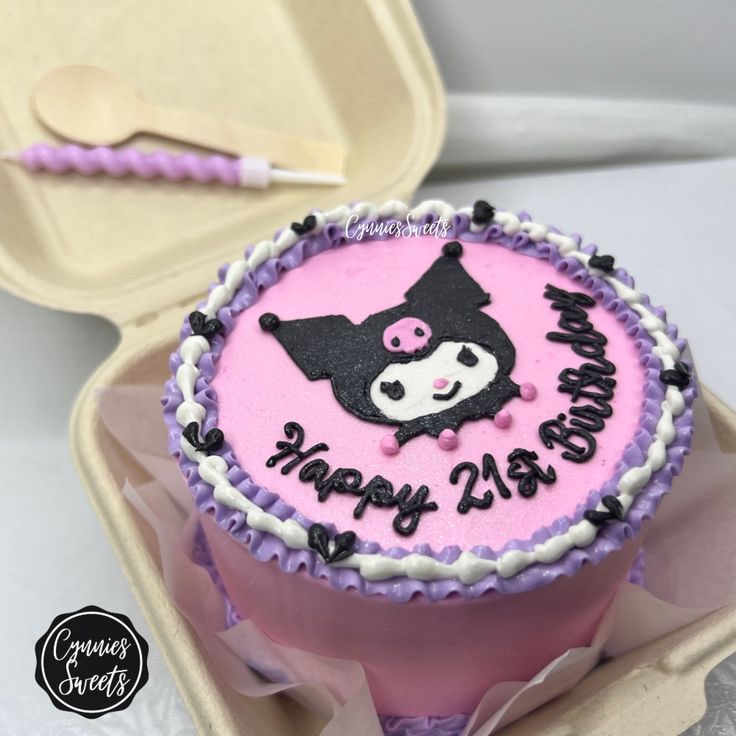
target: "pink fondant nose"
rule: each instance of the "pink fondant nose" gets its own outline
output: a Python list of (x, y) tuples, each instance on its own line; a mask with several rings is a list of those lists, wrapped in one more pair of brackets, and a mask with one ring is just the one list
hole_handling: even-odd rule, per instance
[(383, 345), (388, 351), (397, 353), (401, 352), (411, 354), (421, 351), (427, 347), (432, 334), (429, 326), (423, 321), (417, 318), (407, 317), (399, 320), (388, 326), (383, 332)]
[(447, 386), (449, 382), (446, 378), (442, 377), (439, 377), (435, 379), (434, 378), (433, 385), (435, 388), (441, 389)]

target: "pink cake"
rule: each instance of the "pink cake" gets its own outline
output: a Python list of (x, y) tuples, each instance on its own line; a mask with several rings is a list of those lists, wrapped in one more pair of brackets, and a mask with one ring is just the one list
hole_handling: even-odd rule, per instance
[(221, 269), (219, 282), (185, 323), (164, 402), (172, 449), (193, 492), (215, 566), (234, 607), (276, 641), (323, 655), (362, 662), (378, 712), (399, 716), (446, 716), (471, 712), (484, 692), (496, 682), (527, 680), (568, 648), (588, 644), (619, 587), (635, 566), (649, 519), (681, 468), (691, 440), (695, 383), (675, 329), (608, 254), (528, 218), (499, 211), (483, 201), (457, 210), (442, 201), (425, 202), (412, 209), (394, 200), (379, 208), (362, 203), (310, 216), (247, 250), (245, 258)]

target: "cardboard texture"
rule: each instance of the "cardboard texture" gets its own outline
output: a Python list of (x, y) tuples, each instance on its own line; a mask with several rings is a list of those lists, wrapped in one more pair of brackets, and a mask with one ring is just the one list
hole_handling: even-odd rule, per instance
[[(64, 3), (12, 4), (5, 8), (0, 41), (12, 64), (0, 68), (0, 150), (16, 150), (40, 140), (55, 140), (32, 116), (29, 98), (35, 81), (50, 69), (72, 63), (94, 64), (123, 74), (148, 100), (346, 145), (348, 185), (339, 188), (279, 187), (264, 192), (209, 186), (30, 174), (12, 166), (0, 166), (0, 286), (28, 300), (59, 309), (100, 314), (120, 327), (120, 345), (83, 388), (71, 420), (71, 442), (80, 475), (201, 734), (305, 735), (319, 732), (320, 724), (293, 701), (279, 697), (250, 700), (225, 687), (210, 670), (198, 640), (165, 593), (154, 534), (120, 494), (121, 478), (143, 483), (146, 474), (101, 427), (94, 397), (99, 387), (126, 383), (162, 383), (168, 376), (167, 361), (186, 309), (194, 304), (219, 264), (241, 254), (246, 244), (269, 236), (295, 214), (359, 199), (409, 198), (437, 155), (444, 133), (444, 101), (440, 81), (408, 2), (383, 0), (326, 3), (223, 1), (214, 14), (191, 2), (91, 4), (73, 0)], [(597, 669), (569, 693), (508, 728), (507, 734), (677, 733), (702, 716), (705, 701), (679, 697), (681, 692), (701, 693), (705, 674), (736, 647), (736, 616), (728, 609)], [(708, 393), (708, 405), (724, 450), (736, 451), (736, 415)], [(143, 136), (135, 144), (150, 150), (162, 142)], [(74, 17), (74, 34), (57, 32)]]
[[(35, 142), (54, 139), (33, 116), (29, 97), (36, 81), (48, 71), (69, 64), (92, 64), (123, 76), (149, 101), (344, 145), (348, 152), (345, 187), (276, 187), (263, 191), (160, 181), (44, 175), (31, 176), (11, 164), (0, 167), (4, 214), (0, 228), (3, 251), (0, 286), (24, 298), (56, 308), (100, 314), (119, 324), (143, 323), (166, 308), (188, 306), (203, 292), (202, 276), (242, 251), (246, 243), (271, 237), (286, 215), (333, 207), (356, 199), (375, 201), (409, 196), (437, 156), (444, 135), (445, 115), (441, 84), (408, 2), (360, 1), (305, 3), (293, 0), (265, 3), (225, 0), (211, 13), (197, 3), (168, 0), (140, 5), (129, 0), (112, 4), (67, 3), (9, 4), (0, 25), (0, 42), (7, 58), (15, 61), (0, 69), (0, 139), (2, 150), (17, 150)], [(145, 151), (161, 146), (162, 142), (145, 135), (133, 140)], [(58, 33), (74, 17), (74, 33)], [(170, 151), (187, 150), (186, 146), (164, 143)]]
[(246, 150), (249, 156), (262, 157), (278, 165), (306, 171), (320, 171), (343, 175), (346, 154), (342, 145), (283, 134), (276, 130), (253, 127), (222, 118), (146, 102), (129, 82), (117, 74), (91, 65), (68, 65), (51, 70), (38, 81), (33, 92), (33, 105), (36, 115), (46, 127), (58, 135), (88, 146), (111, 146), (121, 144), (141, 131), (239, 156)]

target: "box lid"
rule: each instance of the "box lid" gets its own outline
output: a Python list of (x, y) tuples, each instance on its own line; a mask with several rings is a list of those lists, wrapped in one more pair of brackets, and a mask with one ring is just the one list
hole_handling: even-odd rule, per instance
[[(171, 0), (140, 4), (127, 0), (111, 5), (71, 0), (61, 4), (17, 4), (7, 7), (0, 33), (6, 63), (0, 67), (0, 151), (18, 150), (40, 141), (57, 141), (33, 116), (29, 98), (35, 81), (51, 68), (81, 62), (110, 69), (131, 81), (148, 100), (346, 145), (348, 153), (347, 185), (332, 188), (275, 186), (264, 191), (209, 185), (29, 173), (12, 164), (0, 164), (0, 286), (25, 299), (55, 308), (100, 314), (120, 325), (146, 321), (166, 307), (191, 303), (214, 275), (214, 267), (241, 254), (246, 244), (268, 237), (298, 214), (359, 199), (378, 201), (409, 197), (437, 156), (445, 131), (445, 106), (441, 83), (408, 1), (385, 0), (303, 3), (293, 0), (265, 3), (249, 0), (222, 0), (215, 13), (202, 11), (202, 5)], [(181, 146), (142, 135), (131, 142), (143, 149), (186, 150)], [(58, 32), (73, 23), (74, 33)]]

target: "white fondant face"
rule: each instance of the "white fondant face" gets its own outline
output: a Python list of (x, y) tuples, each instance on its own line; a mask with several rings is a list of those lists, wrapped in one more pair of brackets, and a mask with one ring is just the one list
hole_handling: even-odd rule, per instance
[(370, 387), (370, 397), (377, 408), (389, 419), (404, 422), (446, 410), (475, 395), (495, 379), (498, 369), (496, 358), (488, 349), (472, 342), (446, 341), (440, 344), (431, 355), (423, 359), (402, 363), (392, 363), (373, 380)]

